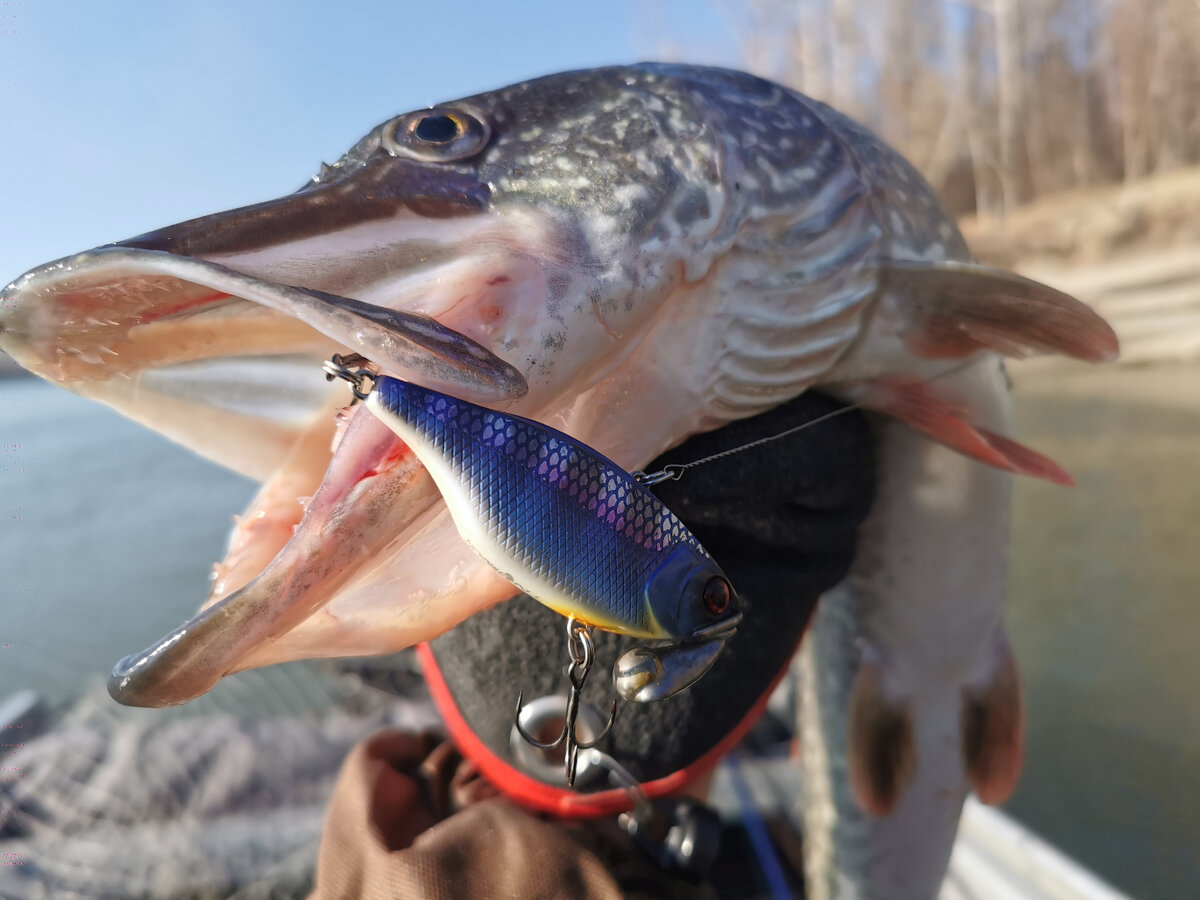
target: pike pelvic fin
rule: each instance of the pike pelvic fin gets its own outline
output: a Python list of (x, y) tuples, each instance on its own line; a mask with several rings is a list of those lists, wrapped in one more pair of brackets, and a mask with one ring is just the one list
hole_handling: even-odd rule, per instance
[(1075, 482), (1067, 472), (1047, 457), (1011, 439), (970, 423), (964, 407), (938, 394), (931, 385), (919, 378), (887, 377), (852, 387), (844, 392), (865, 407), (879, 411), (898, 419), (935, 440), (963, 454), (997, 468), (1044, 479), (1060, 485), (1073, 486)]
[(962, 732), (963, 750), (968, 778), (978, 797), (985, 803), (998, 804), (1007, 800), (1016, 786), (1022, 763), (1023, 708), (1017, 667), (1011, 649), (1005, 640), (1000, 647), (998, 665), (990, 681), (982, 687), (964, 689), (962, 707)]
[(870, 815), (885, 816), (892, 811), (904, 790), (915, 776), (917, 761), (911, 713), (906, 705), (896, 703), (885, 697), (882, 688), (880, 665), (875, 662), (864, 660), (855, 679), (850, 702), (848, 727), (849, 761), (849, 779), (852, 792), (860, 807)]
[(1110, 326), (1089, 307), (1069, 295), (1035, 281), (1004, 271), (970, 263), (944, 262), (934, 264), (893, 261), (880, 266), (880, 276), (887, 292), (899, 300), (912, 323), (903, 336), (906, 347), (917, 356), (929, 359), (962, 358), (980, 350), (990, 350), (1016, 358), (1048, 353), (1061, 354), (1092, 363), (1111, 361), (1119, 354), (1119, 341)]

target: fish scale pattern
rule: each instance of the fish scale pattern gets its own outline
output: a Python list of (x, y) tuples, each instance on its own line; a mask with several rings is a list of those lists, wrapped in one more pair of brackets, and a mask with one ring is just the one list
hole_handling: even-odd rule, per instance
[[(486, 559), (520, 587), (551, 606), (564, 599), (584, 618), (605, 626), (624, 625), (623, 631), (647, 632), (652, 626), (643, 591), (647, 582), (675, 547), (684, 541), (708, 556), (694, 536), (662, 502), (614, 463), (565, 434), (525, 418), (505, 414), (386, 376), (377, 383), (381, 405), (415, 430), (429, 443), (427, 448), (448, 464), (465, 490), (471, 513), (507, 559), (493, 559), (480, 547)], [(549, 584), (559, 597), (539, 597), (536, 584)]]

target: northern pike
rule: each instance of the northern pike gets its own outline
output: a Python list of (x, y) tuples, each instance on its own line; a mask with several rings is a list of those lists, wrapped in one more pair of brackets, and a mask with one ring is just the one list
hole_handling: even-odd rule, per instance
[(819, 669), (810, 706), (819, 739), (806, 742), (806, 770), (818, 780), (807, 836), (813, 889), (900, 900), (936, 893), (968, 785), (992, 802), (1010, 792), (1020, 764), (1020, 700), (1002, 621), (1011, 471), (1068, 481), (1053, 463), (1012, 441), (1001, 357), (1055, 352), (1098, 363), (1117, 355), (1114, 332), (1086, 306), (1051, 288), (973, 263), (963, 239), (920, 174), (873, 134), (827, 106), (747, 73), (682, 65), (649, 64), (561, 73), (387, 119), (294, 194), (155, 231), (35, 268), (3, 290), (1, 347), (33, 372), (114, 408), (265, 484), (235, 528), (202, 612), (148, 649), (117, 664), (109, 690), (122, 703), (159, 707), (193, 699), (230, 672), (298, 658), (386, 653), (432, 637), (515, 591), (462, 541), (431, 477), (404, 442), (360, 406), (334, 420), (342, 392), (299, 388), (292, 364), (350, 349), (378, 362), (384, 371), (551, 425), (631, 471), (692, 434), (775, 407), (814, 385), (878, 413), (882, 485), (848, 580), (821, 605), (812, 648)]

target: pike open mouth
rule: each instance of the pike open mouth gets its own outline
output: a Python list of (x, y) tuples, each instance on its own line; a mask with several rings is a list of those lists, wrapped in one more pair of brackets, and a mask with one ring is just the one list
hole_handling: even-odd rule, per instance
[[(237, 519), (225, 559), (216, 565), (210, 596), (197, 616), (148, 648), (117, 663), (109, 690), (122, 703), (146, 706), (176, 705), (203, 693), (229, 672), (294, 658), (381, 653), (423, 639), (430, 627), (443, 630), (473, 612), (516, 593), (514, 588), (472, 557), (450, 527), (433, 480), (399, 438), (359, 406), (342, 409), (352, 399), (343, 384), (327, 385), (320, 363), (335, 353), (361, 352), (388, 374), (493, 404), (519, 399), (528, 389), (523, 374), (479, 344), (426, 315), (384, 308), (320, 291), (262, 280), (216, 263), (157, 250), (113, 246), (90, 251), (33, 270), (4, 289), (2, 347), (38, 375), (114, 407), (206, 456), (265, 482), (246, 513)], [(446, 594), (446, 566), (451, 570), (450, 589), (471, 602), (432, 604), (430, 597)]]

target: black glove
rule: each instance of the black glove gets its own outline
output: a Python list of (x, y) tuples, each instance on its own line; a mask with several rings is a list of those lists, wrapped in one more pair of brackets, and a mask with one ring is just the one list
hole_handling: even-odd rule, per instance
[[(683, 694), (655, 703), (621, 703), (614, 730), (601, 746), (641, 783), (652, 783), (715, 757), (728, 737), (749, 727), (748, 714), (762, 701), (787, 666), (819, 596), (843, 578), (855, 553), (858, 527), (873, 501), (875, 478), (873, 443), (866, 420), (855, 410), (797, 433), (686, 471), (679, 481), (666, 482), (653, 489), (715, 557), (738, 592), (745, 619), (710, 671)], [(477, 615), (433, 641), (425, 660), (427, 676), (453, 736), (469, 757), (492, 756), (480, 764), (493, 781), (503, 781), (508, 768), (556, 785), (526, 802), (569, 815), (572, 811), (559, 762), (546, 766), (544, 778), (514, 755), (511, 742), (515, 700), (521, 690), (527, 702), (563, 691), (566, 656), (565, 618), (523, 595)], [(809, 392), (774, 410), (689, 439), (645, 468), (650, 473), (670, 463), (684, 463), (780, 433), (840, 407), (835, 400)], [(597, 659), (583, 697), (595, 711), (607, 711), (615, 695), (609, 674), (617, 657), (636, 642), (631, 639), (596, 631)], [(603, 780), (592, 789), (612, 787)]]

